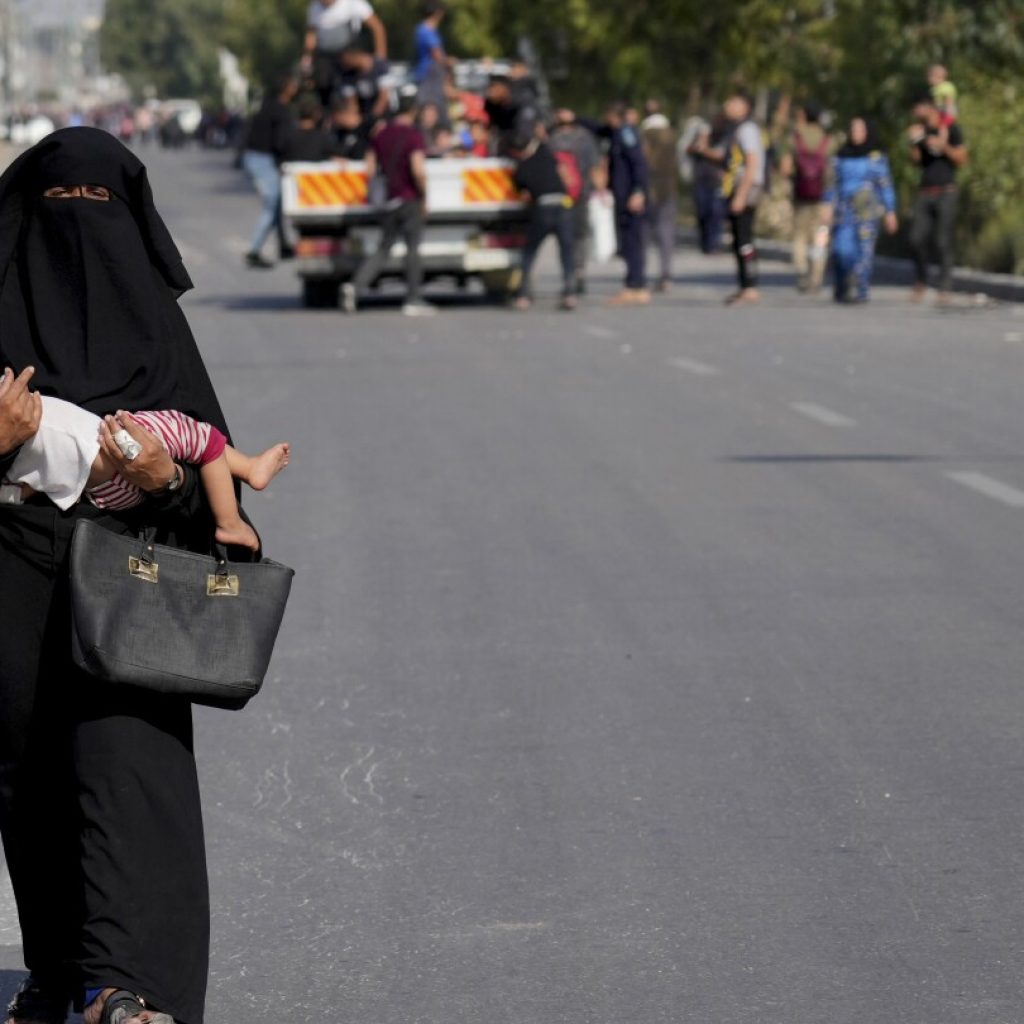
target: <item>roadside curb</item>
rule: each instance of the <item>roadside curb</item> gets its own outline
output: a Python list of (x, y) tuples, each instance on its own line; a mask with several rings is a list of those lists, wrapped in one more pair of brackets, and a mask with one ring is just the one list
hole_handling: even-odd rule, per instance
[[(1024, 303), (1024, 277), (1006, 274), (996, 274), (956, 267), (953, 278), (953, 288), (955, 292), (984, 295), (1005, 302)], [(874, 279), (880, 283), (913, 285), (915, 279), (913, 263), (909, 260), (883, 256), (876, 256)], [(792, 248), (790, 244), (776, 240), (757, 239), (759, 254), (764, 258), (779, 262), (791, 262)]]

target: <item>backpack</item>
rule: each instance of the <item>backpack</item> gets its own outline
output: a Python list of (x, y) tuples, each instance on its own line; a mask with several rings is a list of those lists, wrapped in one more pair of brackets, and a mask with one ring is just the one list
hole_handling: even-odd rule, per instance
[(794, 197), (797, 201), (818, 202), (824, 197), (829, 143), (828, 136), (824, 137), (819, 147), (815, 150), (808, 150), (798, 132), (794, 137), (795, 164)]
[(578, 202), (583, 194), (584, 188), (583, 177), (575, 154), (565, 151), (557, 151), (555, 155), (557, 160), (558, 169), (565, 191), (574, 204)]

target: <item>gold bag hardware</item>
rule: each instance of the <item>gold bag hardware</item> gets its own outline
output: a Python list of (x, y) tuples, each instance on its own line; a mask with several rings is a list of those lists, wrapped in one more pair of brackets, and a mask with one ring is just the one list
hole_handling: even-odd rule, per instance
[(154, 584), (158, 583), (159, 577), (159, 564), (148, 560), (129, 556), (128, 565), (130, 575), (138, 579)]
[(209, 574), (208, 578), (207, 595), (213, 597), (239, 597), (240, 585), (239, 576), (226, 573)]

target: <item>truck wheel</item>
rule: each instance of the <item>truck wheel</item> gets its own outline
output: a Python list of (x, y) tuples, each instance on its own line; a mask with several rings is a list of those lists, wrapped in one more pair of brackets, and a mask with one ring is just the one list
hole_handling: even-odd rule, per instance
[(340, 285), (336, 280), (308, 279), (303, 281), (303, 303), (306, 308), (315, 309), (323, 309), (337, 307)]
[(517, 269), (511, 270), (489, 271), (481, 275), (487, 298), (492, 302), (505, 303), (520, 284), (521, 272)]

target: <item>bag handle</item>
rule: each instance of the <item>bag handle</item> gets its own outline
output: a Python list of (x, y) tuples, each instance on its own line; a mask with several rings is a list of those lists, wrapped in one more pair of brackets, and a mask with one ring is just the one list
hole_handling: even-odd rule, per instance
[[(138, 555), (129, 557), (129, 571), (130, 575), (145, 582), (155, 584), (159, 584), (159, 564), (156, 560), (156, 543), (157, 527), (148, 525), (140, 530), (138, 538), (140, 546)], [(212, 554), (217, 563), (215, 571), (207, 576), (207, 597), (238, 597), (240, 592), (240, 580), (238, 575), (230, 572), (230, 563), (226, 546), (214, 540), (212, 547)]]

